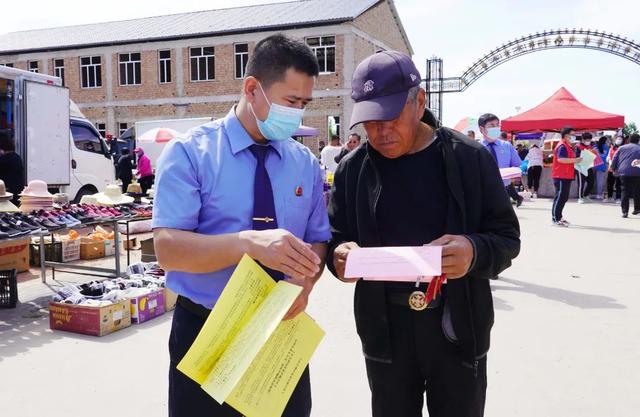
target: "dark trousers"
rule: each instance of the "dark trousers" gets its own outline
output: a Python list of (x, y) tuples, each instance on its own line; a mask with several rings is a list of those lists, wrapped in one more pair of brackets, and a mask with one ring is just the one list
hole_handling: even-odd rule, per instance
[(513, 184), (508, 184), (510, 185), (505, 186), (507, 193), (513, 200), (517, 202), (518, 201), (521, 199), (523, 199), (517, 192)]
[[(198, 384), (175, 368), (187, 352), (204, 324), (205, 319), (200, 317), (185, 309), (181, 304), (177, 304), (174, 313), (169, 342), (170, 363), (169, 378), (169, 417), (241, 417), (242, 415), (226, 404), (220, 405), (202, 389)], [(303, 374), (284, 412), (282, 417), (309, 417), (311, 410), (311, 391), (308, 367)]]
[(555, 197), (553, 201), (552, 212), (552, 217), (553, 221), (559, 221), (563, 219), (563, 210), (565, 205), (569, 198), (570, 191), (571, 185), (572, 180), (566, 179), (554, 179), (554, 184), (556, 192)]
[(581, 184), (580, 182), (581, 187), (579, 197), (581, 198), (588, 197), (591, 193), (593, 189), (595, 182), (595, 175), (594, 171), (591, 167), (588, 171), (588, 175), (586, 176), (576, 171), (580, 178)]
[[(608, 172), (607, 177), (607, 197), (610, 199), (621, 199), (621, 185), (620, 178), (615, 176), (612, 172)], [(614, 189), (615, 191), (615, 196), (614, 195)]]
[(147, 194), (147, 191), (152, 188), (154, 180), (154, 177), (155, 176), (152, 175), (148, 176), (142, 177), (139, 179), (139, 183), (141, 187), (143, 194)]
[(477, 370), (460, 355), (455, 345), (445, 339), (441, 326), (442, 308), (414, 311), (402, 306), (388, 305), (387, 309), (393, 351), (391, 363), (383, 363), (366, 359), (366, 365), (370, 388), (372, 393), (372, 417), (422, 417), (425, 392), (429, 417), (480, 417), (484, 415), (486, 388), (486, 357), (478, 361)]
[(121, 178), (122, 184), (122, 192), (123, 194), (127, 192), (127, 189), (130, 184), (131, 184), (132, 180), (132, 178), (130, 177), (124, 177), (126, 178)]
[(622, 186), (622, 196), (621, 203), (622, 213), (629, 213), (629, 200), (633, 198), (634, 204), (634, 212), (640, 212), (640, 177), (622, 176), (620, 179)]
[(542, 172), (542, 166), (533, 166), (528, 168), (527, 175), (528, 188), (529, 190), (533, 189), (537, 194), (539, 188), (540, 180)]

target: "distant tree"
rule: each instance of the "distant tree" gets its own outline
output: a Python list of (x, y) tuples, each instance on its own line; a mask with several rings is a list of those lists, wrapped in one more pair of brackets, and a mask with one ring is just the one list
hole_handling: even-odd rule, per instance
[(625, 123), (625, 125), (623, 131), (624, 135), (627, 136), (633, 133), (637, 133), (638, 131), (637, 127), (635, 122), (631, 122), (629, 123)]

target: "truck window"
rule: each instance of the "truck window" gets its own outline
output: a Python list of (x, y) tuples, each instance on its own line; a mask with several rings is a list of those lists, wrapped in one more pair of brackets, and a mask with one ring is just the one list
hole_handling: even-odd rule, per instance
[(3, 136), (5, 135), (14, 139), (15, 132), (14, 103), (14, 81), (12, 80), (0, 78), (0, 131)]
[(77, 149), (89, 152), (98, 153), (104, 155), (105, 153), (104, 149), (102, 148), (102, 144), (96, 132), (89, 128), (85, 126), (77, 124), (71, 124), (71, 130), (75, 145)]

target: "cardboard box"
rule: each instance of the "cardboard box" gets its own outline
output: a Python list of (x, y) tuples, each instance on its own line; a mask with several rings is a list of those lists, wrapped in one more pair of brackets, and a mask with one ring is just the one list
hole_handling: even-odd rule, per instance
[(50, 316), (50, 328), (53, 330), (62, 330), (77, 333), (96, 336), (102, 336), (130, 326), (131, 324), (131, 316), (129, 300), (123, 300), (118, 303), (107, 306), (101, 307), (84, 306), (50, 302), (49, 306)]
[(125, 251), (128, 250), (135, 250), (137, 245), (137, 239), (136, 237), (133, 237), (123, 240), (123, 248)]
[(62, 240), (62, 262), (68, 262), (80, 259), (80, 239), (73, 240)]
[(165, 312), (168, 312), (174, 310), (176, 306), (178, 295), (178, 294), (167, 288), (164, 288), (165, 308)]
[(156, 262), (157, 260), (155, 253), (153, 238), (149, 238), (141, 241), (141, 262)]
[(29, 247), (30, 237), (25, 237), (24, 239), (12, 240), (4, 242), (0, 241), (0, 270), (6, 270), (15, 269), (19, 272), (29, 271), (29, 257), (30, 259)]
[(164, 290), (162, 288), (147, 294), (136, 297), (130, 298), (131, 319), (133, 323), (139, 324), (147, 321), (153, 318), (160, 316), (165, 313), (165, 305)]
[(104, 241), (105, 249), (105, 256), (114, 256), (115, 254), (115, 240), (106, 240)]
[(104, 241), (97, 241), (90, 239), (86, 238), (82, 238), (80, 244), (80, 258), (84, 260), (89, 260), (94, 259), (101, 258), (105, 256), (105, 246)]

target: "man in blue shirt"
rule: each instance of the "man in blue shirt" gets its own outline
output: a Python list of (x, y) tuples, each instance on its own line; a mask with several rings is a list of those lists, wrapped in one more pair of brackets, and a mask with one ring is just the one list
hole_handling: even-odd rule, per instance
[[(203, 391), (200, 386), (175, 368), (189, 349), (243, 254), (247, 254), (262, 264), (275, 280), (284, 279), (303, 287), (303, 291), (284, 319), (292, 318), (305, 309), (309, 294), (323, 270), (327, 243), (331, 236), (323, 195), (323, 182), (318, 162), (310, 151), (289, 137), (300, 125), (304, 108), (312, 99), (312, 92), (319, 70), (315, 54), (303, 43), (278, 34), (258, 42), (248, 63), (240, 100), (225, 117), (195, 128), (184, 137), (173, 141), (167, 146), (159, 160), (153, 221), (156, 253), (160, 263), (167, 272), (167, 286), (179, 294), (170, 337), (169, 413), (170, 417), (241, 416), (226, 404), (220, 405)], [(282, 415), (292, 417), (309, 416), (311, 408), (309, 374), (306, 370)]]
[[(501, 131), (500, 130), (500, 119), (495, 115), (487, 112), (478, 119), (479, 129), (483, 136), (482, 144), (488, 149), (496, 161), (499, 168), (520, 167), (522, 162), (517, 152), (511, 143), (504, 140), (500, 140)], [(516, 202), (516, 207), (520, 207), (523, 201), (523, 197), (518, 194), (515, 188), (510, 180), (503, 180), (508, 195)]]

